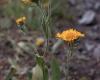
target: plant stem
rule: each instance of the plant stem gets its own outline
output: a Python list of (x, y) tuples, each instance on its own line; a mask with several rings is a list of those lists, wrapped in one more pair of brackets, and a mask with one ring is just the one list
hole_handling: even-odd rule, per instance
[[(69, 46), (68, 51), (65, 58), (66, 58), (66, 63), (65, 67), (66, 71), (65, 74), (66, 80), (69, 80), (69, 75), (70, 71), (69, 70), (70, 66), (70, 62), (72, 58), (72, 49), (73, 49), (71, 45), (72, 44), (68, 44), (68, 48)], [(66, 51), (66, 50), (65, 49), (65, 51)]]

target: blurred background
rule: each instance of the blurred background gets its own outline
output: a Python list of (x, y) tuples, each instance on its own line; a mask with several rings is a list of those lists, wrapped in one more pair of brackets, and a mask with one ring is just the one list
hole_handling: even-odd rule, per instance
[[(52, 20), (52, 25), (51, 27), (53, 35), (55, 35), (56, 32), (62, 31), (69, 28), (73, 28), (77, 29), (82, 32), (85, 33), (85, 38), (81, 41), (79, 43), (77, 53), (76, 51), (77, 54), (72, 63), (70, 70), (70, 80), (100, 80), (100, 0), (53, 0), (52, 9), (52, 16), (51, 14)], [(13, 79), (16, 80), (27, 80), (25, 72), (29, 69), (31, 69), (35, 64), (34, 58), (31, 55), (32, 51), (31, 46), (35, 44), (36, 44), (37, 40), (41, 40), (44, 41), (43, 33), (40, 26), (38, 21), (40, 12), (36, 9), (38, 8), (33, 8), (31, 9), (30, 7), (23, 4), (22, 4), (20, 0), (0, 0), (0, 80), (4, 80), (4, 79), (13, 63), (17, 61), (17, 64), (19, 72), (17, 72), (21, 75), (17, 75), (15, 76), (19, 79)], [(64, 72), (63, 68), (64, 64), (63, 64), (65, 60), (64, 57), (65, 52), (63, 50), (63, 45), (60, 45), (59, 47), (54, 54), (58, 59), (61, 64), (61, 80), (65, 80), (64, 76)], [(27, 16), (27, 23), (26, 25), (28, 30), (26, 35), (25, 35), (22, 33), (21, 33), (16, 24), (16, 19), (23, 16)], [(50, 43), (51, 49), (56, 42), (56, 41), (55, 37), (53, 36), (50, 40)], [(38, 44), (37, 47), (38, 49), (41, 53), (40, 55), (42, 55), (42, 48), (41, 44)], [(49, 62), (50, 57), (48, 54), (46, 58)], [(46, 4), (48, 3), (44, 3), (46, 10)]]

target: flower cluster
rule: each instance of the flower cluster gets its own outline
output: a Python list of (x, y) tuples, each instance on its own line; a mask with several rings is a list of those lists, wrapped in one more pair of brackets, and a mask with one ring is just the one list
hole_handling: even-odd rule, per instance
[(16, 24), (18, 25), (22, 25), (25, 24), (26, 18), (24, 15), (23, 17), (21, 17), (16, 20)]
[(72, 42), (77, 39), (81, 37), (85, 37), (83, 36), (85, 35), (80, 32), (74, 29), (69, 29), (67, 30), (66, 30), (61, 33), (57, 33), (56, 36), (58, 38), (68, 42)]

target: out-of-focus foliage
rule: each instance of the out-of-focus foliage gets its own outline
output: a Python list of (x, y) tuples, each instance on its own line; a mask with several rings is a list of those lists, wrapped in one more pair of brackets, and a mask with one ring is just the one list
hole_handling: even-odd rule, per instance
[(58, 62), (55, 58), (53, 59), (52, 59), (51, 63), (52, 75), (52, 80), (60, 80), (60, 70)]
[(20, 2), (19, 0), (9, 0), (9, 2), (6, 6), (5, 11), (4, 9), (5, 15), (16, 17), (23, 16), (25, 13), (25, 7), (23, 7), (23, 6)]
[[(33, 0), (34, 5), (33, 3), (30, 7), (30, 5), (23, 5), (25, 4), (21, 3), (21, 0), (9, 0), (8, 5), (7, 3), (6, 7), (4, 11), (4, 13), (7, 17), (7, 15), (13, 17), (11, 18), (15, 18), (20, 17), (24, 15), (27, 16), (28, 20), (27, 18), (28, 26), (32, 28), (32, 27), (36, 29), (37, 28), (41, 27), (40, 23), (41, 21), (39, 23), (39, 21), (41, 17), (42, 16), (43, 18), (43, 14), (41, 12), (41, 10), (36, 6), (39, 5), (39, 1), (35, 1)], [(49, 3), (49, 0), (39, 0), (43, 2), (42, 4), (44, 7), (44, 11), (46, 11), (45, 15), (47, 15), (47, 13), (51, 13), (51, 16), (55, 16), (53, 15), (57, 16), (62, 15), (62, 10), (61, 12), (62, 8), (62, 4), (63, 0), (62, 1), (58, 0), (51, 0)], [(48, 11), (47, 8), (50, 7), (50, 8)], [(51, 4), (50, 5), (50, 6), (47, 5)]]

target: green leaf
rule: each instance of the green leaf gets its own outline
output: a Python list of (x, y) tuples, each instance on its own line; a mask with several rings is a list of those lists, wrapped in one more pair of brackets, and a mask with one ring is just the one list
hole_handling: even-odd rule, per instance
[(33, 66), (32, 73), (32, 80), (43, 80), (43, 71), (41, 67), (37, 64), (34, 68)]
[(42, 57), (38, 55), (36, 55), (36, 59), (37, 63), (41, 68), (43, 72), (43, 80), (48, 80), (48, 69), (44, 61), (43, 57)]
[(49, 75), (48, 77), (48, 71), (47, 67), (44, 67), (43, 74), (43, 80), (48, 80)]
[(56, 59), (54, 57), (51, 62), (52, 75), (52, 80), (60, 80), (60, 68), (58, 67), (60, 67)]
[(28, 80), (32, 80), (32, 72), (30, 70), (28, 73)]
[(44, 66), (44, 61), (42, 57), (43, 56), (36, 55), (36, 60), (37, 64), (43, 68)]

